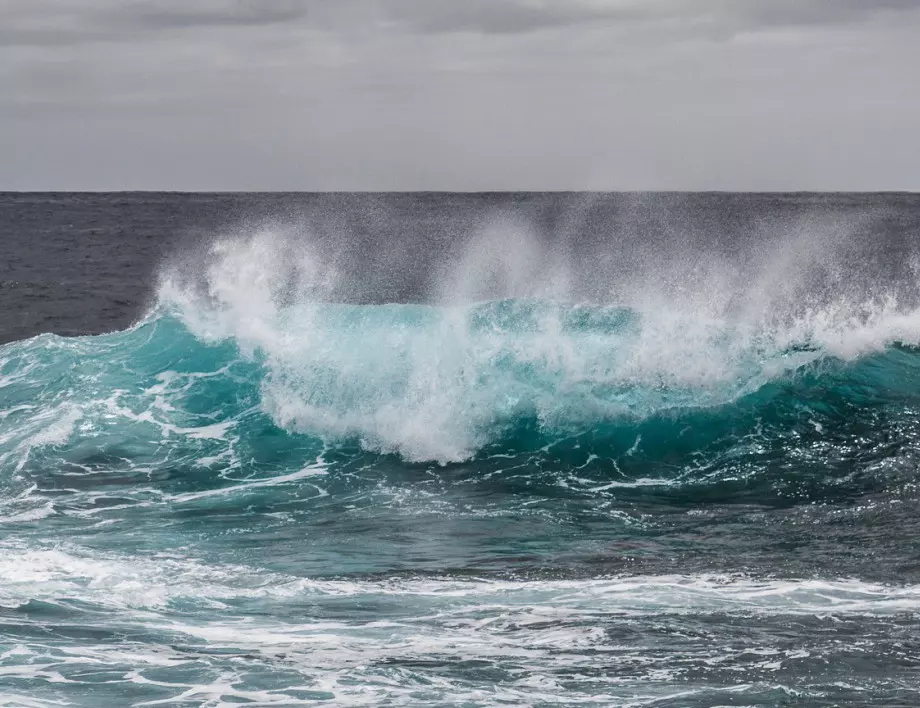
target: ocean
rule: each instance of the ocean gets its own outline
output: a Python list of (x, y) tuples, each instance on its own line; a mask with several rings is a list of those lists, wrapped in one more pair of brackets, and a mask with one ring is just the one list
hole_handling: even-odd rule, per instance
[(920, 194), (11, 194), (0, 197), (0, 706), (656, 706), (918, 706), (920, 695)]

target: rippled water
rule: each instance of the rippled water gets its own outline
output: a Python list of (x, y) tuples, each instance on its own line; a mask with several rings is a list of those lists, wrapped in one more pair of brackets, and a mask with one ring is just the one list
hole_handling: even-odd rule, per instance
[[(697, 197), (692, 210), (663, 198), (592, 197), (580, 210), (556, 197), (326, 197), (324, 214), (236, 220), (236, 226), (191, 227), (199, 201), (218, 211), (229, 197), (32, 197), (5, 197), (4, 229), (60, 228), (82, 220), (98, 231), (88, 243), (49, 244), (71, 254), (69, 262), (15, 247), (0, 296), (34, 307), (34, 322), (7, 308), (8, 331), (26, 334), (0, 346), (0, 702), (4, 705), (470, 705), (764, 706), (915, 705), (920, 687), (920, 556), (916, 547), (920, 418), (920, 310), (912, 239), (915, 205), (906, 197)], [(29, 335), (64, 312), (69, 300), (53, 284), (73, 277), (89, 252), (86, 279), (108, 267), (95, 254), (119, 251), (110, 224), (153, 224), (160, 208), (164, 243), (134, 250), (147, 253), (97, 295), (112, 306), (81, 336)], [(237, 211), (276, 205), (281, 197), (237, 197)], [(373, 235), (403, 233), (405, 239), (375, 244)], [(164, 219), (181, 202), (183, 227)], [(77, 299), (72, 322), (91, 316)], [(438, 233), (411, 232), (421, 222)]]

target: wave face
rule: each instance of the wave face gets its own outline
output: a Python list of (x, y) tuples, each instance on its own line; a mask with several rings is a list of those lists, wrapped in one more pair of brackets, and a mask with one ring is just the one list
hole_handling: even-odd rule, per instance
[(917, 694), (920, 559), (909, 540), (919, 531), (917, 472), (920, 456), (920, 309), (909, 281), (875, 285), (822, 266), (821, 277), (797, 255), (771, 256), (737, 279), (714, 268), (677, 279), (660, 258), (662, 280), (642, 288), (623, 279), (605, 297), (575, 297), (572, 272), (523, 236), (502, 247), (485, 238), (440, 271), (425, 303), (377, 303), (341, 298), (342, 262), (277, 232), (221, 240), (176, 259), (161, 271), (156, 303), (135, 326), (108, 334), (66, 338), (48, 334), (0, 346), (0, 700), (5, 705), (232, 705), (387, 705), (905, 705)]
[(287, 442), (319, 452), (346, 451), (392, 455), (408, 463), (479, 463), (510, 454), (589, 456), (608, 474), (610, 461), (625, 455), (654, 467), (664, 445), (694, 456), (721, 442), (714, 460), (749, 436), (779, 440), (805, 426), (822, 435), (846, 429), (863, 416), (910, 408), (920, 394), (920, 355), (904, 337), (920, 338), (920, 316), (879, 316), (896, 322), (886, 330), (876, 321), (846, 334), (859, 342), (851, 359), (837, 355), (812, 334), (798, 341), (742, 336), (737, 331), (664, 332), (628, 308), (507, 300), (462, 307), (321, 304), (280, 309), (271, 322), (259, 320), (258, 342), (222, 330), (219, 318), (191, 323), (180, 311), (162, 306), (129, 331), (88, 338), (63, 338), (47, 335), (4, 347), (1, 382), (9, 408), (4, 415), (5, 462), (23, 470), (41, 447), (53, 446), (56, 454), (79, 438), (83, 447), (99, 435), (105, 443), (121, 438), (156, 455), (190, 443), (190, 452), (237, 465), (253, 451), (268, 427)]

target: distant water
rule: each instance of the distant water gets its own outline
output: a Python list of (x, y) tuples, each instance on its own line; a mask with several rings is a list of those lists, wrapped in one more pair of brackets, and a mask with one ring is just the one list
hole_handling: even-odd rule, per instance
[(0, 194), (0, 381), (0, 706), (264, 705), (467, 706), (916, 706), (920, 700), (920, 195), (595, 195), (589, 194), (413, 195)]

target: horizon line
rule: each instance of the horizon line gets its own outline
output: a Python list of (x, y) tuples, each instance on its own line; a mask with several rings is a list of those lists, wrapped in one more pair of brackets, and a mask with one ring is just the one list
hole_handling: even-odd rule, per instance
[(920, 189), (854, 189), (844, 190), (792, 189), (788, 190), (772, 189), (744, 190), (713, 189), (504, 189), (460, 190), (438, 189), (407, 190), (385, 189), (381, 190), (363, 189), (336, 189), (322, 190), (288, 189), (269, 190), (261, 189), (252, 190), (240, 189), (4, 189), (0, 188), (0, 194), (194, 194), (235, 195), (248, 194), (357, 195), (375, 194), (412, 195), (502, 195), (525, 194), (678, 194), (737, 194), (760, 195), (883, 195), (920, 195)]

